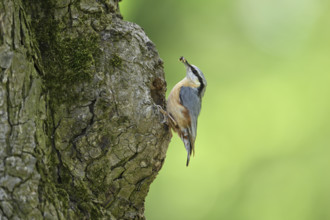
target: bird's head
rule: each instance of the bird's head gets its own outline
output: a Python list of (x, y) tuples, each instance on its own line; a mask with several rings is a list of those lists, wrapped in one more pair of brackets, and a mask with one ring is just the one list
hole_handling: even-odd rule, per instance
[(201, 70), (197, 67), (195, 65), (189, 64), (187, 60), (182, 56), (181, 56), (179, 60), (180, 61), (185, 65), (186, 69), (186, 74), (187, 78), (191, 80), (197, 84), (203, 85), (203, 89), (204, 91), (207, 84), (207, 82)]

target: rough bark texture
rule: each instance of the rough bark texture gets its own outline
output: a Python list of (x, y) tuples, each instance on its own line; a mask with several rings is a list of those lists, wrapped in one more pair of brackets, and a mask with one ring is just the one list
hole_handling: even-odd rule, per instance
[(0, 177), (0, 219), (144, 219), (144, 201), (150, 186), (163, 164), (170, 137), (168, 129), (162, 122), (162, 118), (155, 105), (164, 105), (166, 86), (162, 64), (154, 45), (138, 25), (123, 21), (119, 13), (118, 2), (111, 0), (0, 0)]

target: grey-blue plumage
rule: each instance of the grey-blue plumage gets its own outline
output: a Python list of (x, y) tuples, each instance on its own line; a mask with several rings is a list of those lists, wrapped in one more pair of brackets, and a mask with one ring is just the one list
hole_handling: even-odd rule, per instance
[(199, 115), (201, 108), (201, 102), (200, 98), (198, 94), (198, 90), (196, 88), (186, 87), (182, 86), (180, 90), (180, 98), (181, 104), (187, 108), (188, 109), (191, 122), (191, 129), (190, 133), (193, 139), (194, 140), (195, 140), (197, 131), (197, 119)]
[(180, 95), (180, 101), (183, 106), (189, 111), (190, 121), (190, 125), (188, 128), (189, 142), (184, 141), (185, 147), (187, 151), (187, 166), (188, 166), (190, 158), (192, 151), (194, 151), (194, 143), (196, 138), (197, 132), (197, 121), (201, 108), (201, 101), (199, 95), (198, 88), (184, 87), (185, 86), (181, 87), (179, 97)]

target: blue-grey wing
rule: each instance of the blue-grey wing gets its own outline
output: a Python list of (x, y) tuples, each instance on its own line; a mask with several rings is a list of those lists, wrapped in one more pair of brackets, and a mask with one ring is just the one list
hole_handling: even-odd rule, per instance
[(198, 91), (196, 88), (186, 87), (181, 87), (180, 94), (180, 100), (182, 105), (186, 107), (189, 111), (189, 113), (191, 121), (191, 133), (193, 141), (195, 141), (197, 130), (197, 119), (201, 109), (201, 100), (199, 96), (198, 95)]

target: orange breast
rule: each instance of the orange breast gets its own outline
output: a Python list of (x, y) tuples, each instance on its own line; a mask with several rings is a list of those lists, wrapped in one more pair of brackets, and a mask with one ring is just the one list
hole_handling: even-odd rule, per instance
[(199, 86), (195, 84), (190, 80), (186, 78), (185, 78), (178, 83), (177, 83), (171, 91), (168, 98), (167, 105), (167, 111), (176, 121), (178, 125), (178, 129), (172, 126), (173, 130), (177, 132), (183, 128), (187, 128), (190, 124), (190, 118), (188, 109), (187, 109), (181, 104), (180, 99), (180, 90), (182, 86), (191, 87), (195, 87)]

